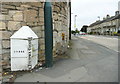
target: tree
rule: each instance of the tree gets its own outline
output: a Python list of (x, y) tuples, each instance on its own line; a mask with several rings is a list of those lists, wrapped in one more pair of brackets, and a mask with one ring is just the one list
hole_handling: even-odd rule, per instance
[(79, 31), (76, 27), (75, 33), (78, 33), (79, 35)]
[(79, 30), (77, 28), (76, 30), (72, 30), (71, 33), (75, 35), (77, 32), (79, 35)]
[(72, 34), (76, 34), (76, 33), (73, 29), (71, 32)]

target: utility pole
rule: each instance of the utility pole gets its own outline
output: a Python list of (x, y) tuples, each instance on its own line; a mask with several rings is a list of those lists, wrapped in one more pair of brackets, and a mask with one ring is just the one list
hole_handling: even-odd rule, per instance
[(75, 15), (74, 18), (74, 27), (76, 31), (76, 19), (77, 15)]
[(45, 64), (46, 68), (54, 66), (53, 65), (53, 51), (52, 53), (53, 49), (53, 29), (52, 16), (52, 11), (51, 2), (50, 1), (52, 0), (46, 0), (44, 7), (44, 21), (45, 25), (44, 23), (45, 29)]
[(70, 20), (69, 25), (69, 40), (71, 40), (71, 0), (69, 2), (69, 11), (70, 17), (69, 15)]

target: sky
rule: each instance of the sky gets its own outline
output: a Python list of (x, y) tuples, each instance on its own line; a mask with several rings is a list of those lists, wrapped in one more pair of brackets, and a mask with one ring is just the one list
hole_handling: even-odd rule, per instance
[(119, 10), (118, 9), (118, 3), (120, 0), (71, 0), (71, 14), (72, 12), (71, 16), (72, 22), (71, 20), (72, 30), (75, 30), (74, 25), (75, 14), (76, 16), (77, 14), (76, 21), (76, 27), (79, 31), (81, 29), (83, 25), (88, 25), (89, 27), (89, 25), (97, 20), (99, 20), (98, 15), (100, 18), (100, 20), (102, 20), (104, 16), (105, 18), (108, 13), (110, 16), (114, 16), (115, 15), (115, 11)]

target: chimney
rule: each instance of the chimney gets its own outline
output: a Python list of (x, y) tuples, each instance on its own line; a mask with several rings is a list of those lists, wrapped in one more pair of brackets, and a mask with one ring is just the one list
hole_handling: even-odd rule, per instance
[(104, 20), (107, 18), (103, 17), (103, 21)]
[(119, 11), (116, 11), (115, 13), (115, 17), (117, 15), (119, 15)]
[(106, 18), (110, 18), (110, 15), (107, 14)]

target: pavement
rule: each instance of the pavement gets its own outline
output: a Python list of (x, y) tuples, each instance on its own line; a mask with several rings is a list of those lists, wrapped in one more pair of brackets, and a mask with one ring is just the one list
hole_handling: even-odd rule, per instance
[[(72, 36), (71, 45), (71, 47), (70, 47), (65, 55), (55, 62), (53, 67), (51, 68), (41, 68), (37, 69), (30, 73), (27, 73), (23, 74), (17, 78), (16, 78), (15, 82), (38, 82), (36, 81), (43, 82), (118, 82), (118, 53), (115, 51), (106, 47), (106, 46), (94, 42), (86, 39), (83, 38), (85, 37)], [(87, 38), (86, 36), (85, 38)], [(108, 40), (109, 42), (109, 39)]]
[(89, 40), (93, 42), (97, 43), (104, 46), (117, 52), (120, 52), (118, 50), (118, 46), (119, 38), (116, 36), (106, 36), (96, 35), (98, 36), (94, 35), (85, 35), (83, 36), (82, 35), (78, 36), (78, 37)]

